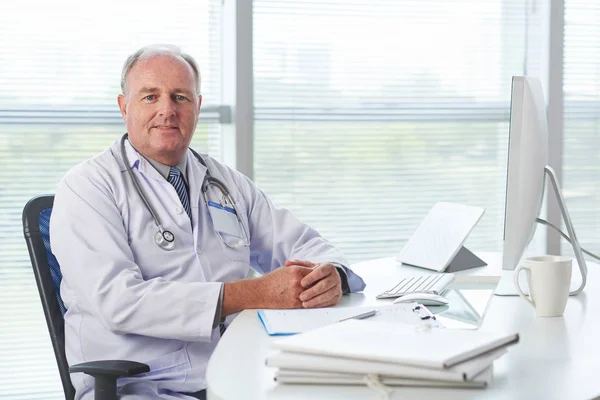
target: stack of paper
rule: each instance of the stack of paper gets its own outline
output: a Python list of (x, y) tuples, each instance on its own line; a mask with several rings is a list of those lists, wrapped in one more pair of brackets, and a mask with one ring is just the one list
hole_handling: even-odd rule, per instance
[(278, 351), (268, 356), (266, 365), (277, 368), (275, 379), (282, 383), (340, 384), (364, 384), (366, 376), (377, 376), (380, 382), (386, 385), (461, 387), (485, 387), (491, 382), (493, 362), (507, 352), (506, 347), (517, 342), (519, 338), (518, 334), (497, 333), (467, 330), (430, 329), (393, 323), (364, 320), (348, 320), (276, 341), (272, 344)]

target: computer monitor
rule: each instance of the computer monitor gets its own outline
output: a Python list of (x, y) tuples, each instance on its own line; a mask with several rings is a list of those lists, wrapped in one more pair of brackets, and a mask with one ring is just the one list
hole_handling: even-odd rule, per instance
[(572, 281), (572, 294), (579, 294), (586, 284), (587, 268), (558, 184), (555, 172), (548, 165), (548, 127), (545, 103), (541, 84), (538, 79), (530, 77), (513, 77), (511, 95), (510, 119), (505, 208), (502, 262), (503, 273), (495, 292), (499, 295), (517, 295), (514, 285), (512, 275), (533, 237), (543, 200), (546, 174), (552, 186), (576, 256), (582, 278), (580, 283)]
[(545, 168), (548, 163), (548, 127), (543, 92), (541, 84), (536, 78), (515, 76), (512, 81), (508, 154), (502, 263), (503, 270), (514, 270), (534, 235), (537, 220), (542, 205), (545, 179)]

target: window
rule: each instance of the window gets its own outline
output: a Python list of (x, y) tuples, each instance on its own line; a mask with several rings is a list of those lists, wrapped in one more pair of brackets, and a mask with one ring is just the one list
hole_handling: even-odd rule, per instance
[(459, 1), (384, 1), (330, 0), (317, 2), (256, 0), (254, 4), (255, 150), (255, 181), (278, 203), (289, 208), (342, 249), (352, 262), (395, 255), (409, 238), (435, 202), (443, 200), (485, 207), (486, 211), (468, 243), (479, 250), (501, 250), (506, 168), (511, 75), (523, 75), (527, 37), (539, 24), (539, 15), (523, 0)]
[[(563, 192), (576, 233), (582, 247), (597, 254), (600, 250), (600, 179), (600, 40), (600, 3), (592, 0), (565, 0), (564, 71), (564, 80), (563, 87), (564, 93)], [(568, 253), (573, 253), (569, 244), (563, 242), (563, 249)]]
[(157, 8), (130, 1), (85, 2), (60, 0), (52, 2), (13, 1), (3, 5), (0, 15), (0, 155), (0, 245), (2, 252), (0, 272), (0, 399), (55, 399), (64, 398), (21, 227), (21, 212), (26, 201), (35, 195), (54, 192), (59, 180), (70, 167), (104, 150), (122, 135), (124, 128), (115, 98), (120, 91), (120, 73), (122, 65), (128, 55), (142, 46), (154, 43), (176, 43), (197, 59), (202, 72), (203, 114), (195, 138), (195, 147), (220, 157), (221, 31), (221, 0), (171, 0), (165, 10), (177, 18), (157, 18)]
[[(122, 63), (136, 48), (153, 43), (175, 43), (197, 58), (202, 72), (203, 109), (193, 146), (223, 160), (234, 151), (230, 108), (224, 104), (234, 82), (235, 67), (254, 75), (254, 157), (254, 180), (277, 203), (288, 208), (340, 247), (352, 262), (397, 254), (436, 201), (451, 201), (485, 207), (486, 211), (466, 245), (478, 250), (500, 251), (502, 238), (511, 77), (547, 68), (541, 47), (548, 3), (526, 0), (322, 0), (253, 0), (253, 15), (230, 15), (231, 0), (173, 0), (162, 10), (129, 0), (90, 2), (60, 0), (49, 3), (22, 0), (3, 5), (0, 20), (0, 284), (0, 399), (60, 399), (63, 395), (22, 232), (21, 213), (26, 201), (37, 194), (53, 193), (60, 179), (70, 167), (104, 150), (124, 132), (122, 120), (116, 104)], [(591, 0), (565, 0), (565, 76), (564, 191), (582, 246), (600, 251), (595, 239), (600, 215), (596, 210), (599, 185), (593, 178), (597, 170), (600, 91), (600, 7)], [(253, 18), (253, 63), (229, 62), (235, 18)], [(535, 241), (530, 252), (543, 252), (543, 242)], [(177, 18), (156, 18), (158, 12), (167, 12)]]

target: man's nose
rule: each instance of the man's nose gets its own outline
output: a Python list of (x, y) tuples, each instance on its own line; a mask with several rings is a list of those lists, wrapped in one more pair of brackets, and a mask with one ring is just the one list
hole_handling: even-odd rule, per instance
[(163, 98), (159, 103), (159, 114), (161, 117), (165, 117), (167, 118), (173, 115), (175, 115), (176, 112), (175, 103), (172, 99), (168, 98)]

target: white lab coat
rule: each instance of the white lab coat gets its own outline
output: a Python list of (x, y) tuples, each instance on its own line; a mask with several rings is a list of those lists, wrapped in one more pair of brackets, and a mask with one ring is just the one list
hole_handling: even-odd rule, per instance
[[(343, 256), (314, 230), (299, 221), (288, 211), (274, 205), (248, 178), (203, 154), (212, 175), (224, 182), (235, 200), (242, 220), (250, 235), (250, 247), (232, 249), (224, 245), (215, 232), (199, 187), (207, 171), (188, 150), (187, 157), (187, 174), (192, 216), (192, 225), (172, 185), (126, 141), (126, 150), (133, 172), (163, 225), (175, 234), (175, 249), (167, 252), (156, 245), (153, 238), (157, 227), (134, 187), (120, 152), (120, 141), (116, 141), (110, 149), (70, 170), (61, 181), (57, 190), (50, 224), (51, 244), (62, 271), (61, 295), (67, 309), (65, 316), (66, 355), (70, 364), (103, 359), (121, 359), (148, 363), (152, 371), (142, 378), (119, 379), (123, 399), (188, 398), (175, 392), (194, 392), (205, 388), (205, 370), (208, 359), (220, 337), (219, 330), (212, 327), (222, 283), (245, 278), (250, 267), (261, 273), (268, 273), (290, 259), (333, 262), (348, 265)], [(71, 377), (77, 392), (76, 399), (90, 399), (94, 383), (88, 375), (74, 373)], [(361, 278), (345, 267), (351, 291), (362, 290), (365, 285)], [(209, 201), (221, 199), (220, 193), (213, 185), (209, 192)]]

